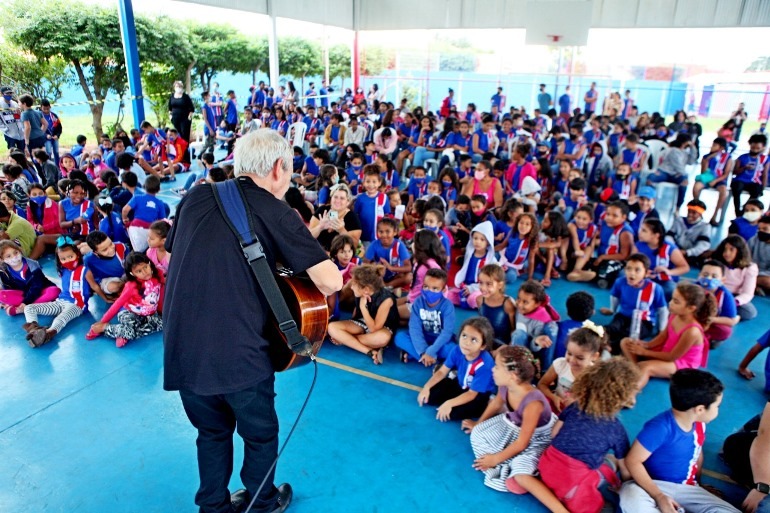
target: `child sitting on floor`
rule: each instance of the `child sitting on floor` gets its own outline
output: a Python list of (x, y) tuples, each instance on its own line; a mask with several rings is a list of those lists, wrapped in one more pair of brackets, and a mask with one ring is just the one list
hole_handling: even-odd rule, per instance
[(497, 264), (488, 264), (481, 268), (479, 276), (479, 289), (482, 296), (478, 298), (479, 314), (489, 320), (493, 328), (495, 336), (495, 348), (507, 344), (510, 339), (515, 324), (516, 308), (513, 299), (505, 294), (506, 283), (504, 270)]
[(84, 264), (87, 271), (85, 277), (93, 291), (106, 302), (111, 303), (120, 292), (124, 284), (123, 279), (124, 274), (123, 261), (128, 252), (126, 245), (119, 243), (115, 243), (104, 233), (100, 231), (94, 231), (86, 236), (86, 242), (91, 252), (83, 258)]
[[(86, 310), (90, 294), (90, 287), (85, 278), (86, 271), (83, 262), (83, 258), (71, 238), (67, 236), (61, 236), (57, 242), (56, 254), (57, 262), (57, 270), (61, 278), (61, 292), (55, 300), (45, 303), (37, 303), (25, 306), (24, 311), (26, 322), (22, 327), (27, 333), (26, 339), (31, 347), (39, 347), (49, 342), (71, 321), (78, 317)], [(38, 315), (55, 316), (49, 328), (38, 325)]]
[(734, 296), (723, 284), (726, 269), (724, 264), (716, 260), (706, 260), (703, 264), (696, 283), (714, 295), (717, 305), (717, 312), (706, 332), (706, 336), (709, 341), (710, 349), (714, 349), (731, 336), (733, 332), (733, 328), (740, 321)]
[(443, 296), (447, 281), (447, 272), (439, 268), (430, 268), (425, 274), (422, 283), (420, 295), (413, 300), (410, 309), (409, 326), (408, 331), (401, 330), (396, 334), (394, 342), (401, 351), (400, 360), (406, 364), (410, 357), (427, 367), (433, 365), (439, 360), (446, 360), (453, 346), (450, 342), (453, 338), (455, 325), (455, 314), (454, 307), (449, 300)]
[(529, 213), (522, 213), (517, 219), (508, 237), (507, 247), (500, 258), (500, 264), (506, 271), (506, 282), (510, 284), (515, 283), (519, 275), (526, 271), (529, 281), (533, 278), (535, 263), (535, 258), (538, 248), (538, 241), (539, 225), (535, 216)]
[(37, 261), (29, 259), (23, 256), (20, 246), (10, 240), (1, 240), (0, 245), (0, 282), (2, 286), (0, 290), (0, 308), (5, 309), (6, 313), (11, 316), (23, 313), (26, 305), (34, 303), (45, 303), (55, 300), (60, 294), (60, 289), (46, 277)]
[(356, 266), (361, 264), (361, 259), (355, 255), (355, 242), (353, 238), (346, 234), (338, 234), (332, 241), (330, 248), (330, 257), (337, 265), (342, 274), (343, 282), (343, 288), (342, 290), (327, 297), (327, 303), (330, 314), (330, 319), (335, 319), (339, 317), (340, 313), (340, 303), (346, 303), (352, 299), (352, 292), (349, 285), (352, 278), (352, 271)]
[(573, 384), (583, 371), (589, 368), (600, 360), (602, 350), (606, 343), (606, 334), (603, 327), (597, 325), (590, 321), (585, 321), (582, 327), (574, 331), (569, 335), (565, 357), (556, 358), (551, 366), (538, 382), (538, 387), (549, 400), (554, 412), (558, 413), (562, 411), (574, 401), (572, 390)]
[[(619, 351), (620, 341), (629, 335), (633, 338), (646, 339), (655, 334), (656, 327), (659, 331), (664, 330), (668, 319), (668, 310), (662, 287), (647, 277), (651, 261), (645, 254), (637, 253), (630, 256), (626, 264), (625, 276), (618, 279), (614, 284), (610, 293), (610, 308), (601, 307), (600, 312), (604, 315), (614, 315), (612, 321), (605, 326), (614, 354)], [(632, 328), (638, 332), (632, 334)], [(633, 323), (638, 322), (638, 327)]]
[[(91, 340), (102, 334), (115, 339), (115, 345), (119, 348), (123, 347), (130, 341), (162, 330), (163, 325), (160, 313), (162, 308), (164, 281), (163, 276), (148, 257), (142, 253), (132, 252), (125, 259), (124, 268), (127, 281), (119, 297), (111, 306), (98, 322), (94, 323), (86, 335), (86, 339)], [(110, 321), (117, 314), (119, 323), (111, 326)]]
[[(628, 204), (622, 201), (616, 201), (607, 205), (606, 214), (597, 237), (598, 256), (591, 261), (591, 255), (587, 254), (577, 260), (574, 269), (568, 276), (569, 281), (592, 281), (598, 278), (597, 285), (601, 288), (605, 289), (611, 286), (623, 268), (623, 264), (633, 251), (634, 247), (634, 238), (631, 229), (626, 221), (629, 210)], [(586, 266), (591, 270), (583, 270)]]
[[(593, 296), (587, 292), (583, 291), (578, 291), (569, 295), (566, 301), (567, 314), (567, 318), (558, 322), (558, 335), (555, 346), (554, 358), (564, 357), (566, 353), (566, 346), (569, 335), (576, 330), (582, 327), (584, 322), (590, 319), (595, 314), (595, 302)], [(603, 347), (602, 349), (603, 353), (607, 349)]]
[(558, 513), (600, 513), (605, 505), (603, 494), (609, 486), (619, 487), (621, 482), (617, 475), (619, 469), (622, 480), (630, 478), (624, 459), (629, 450), (629, 440), (625, 429), (617, 416), (621, 409), (635, 400), (638, 371), (629, 361), (618, 357), (595, 365), (585, 370), (575, 382), (572, 389), (573, 403), (562, 412), (552, 431), (553, 440), (540, 459), (538, 467), (544, 487), (533, 486), (530, 490), (550, 511)]
[(395, 238), (398, 225), (394, 219), (385, 217), (377, 221), (377, 239), (372, 242), (366, 251), (364, 259), (365, 262), (384, 266), (386, 271), (384, 277), (385, 286), (396, 288), (410, 286), (412, 279), (412, 265), (409, 252), (404, 243)]
[(641, 391), (651, 377), (670, 378), (678, 369), (694, 369), (707, 366), (708, 347), (704, 331), (716, 313), (716, 302), (712, 294), (696, 284), (678, 284), (670, 304), (670, 317), (666, 330), (662, 330), (652, 341), (646, 342), (636, 339), (626, 338), (621, 341), (621, 350), (628, 359), (640, 366), (641, 376), (638, 386)]
[[(446, 360), (427, 382), (418, 395), (417, 401), (420, 406), (427, 404), (438, 406), (436, 417), (439, 421), (471, 419), (478, 417), (484, 413), (492, 393), (495, 389), (492, 373), (495, 361), (488, 351), (493, 342), (493, 332), (490, 323), (482, 317), (475, 317), (465, 320), (459, 331), (458, 344), (453, 344)], [(455, 378), (449, 377), (450, 371), (455, 370)]]
[(461, 425), (469, 433), (475, 458), (473, 468), (484, 473), (484, 484), (498, 491), (526, 492), (537, 471), (537, 461), (551, 442), (551, 430), (556, 420), (545, 396), (532, 385), (532, 380), (537, 377), (539, 370), (538, 362), (527, 348), (516, 346), (504, 346), (497, 351), (493, 376), (498, 389), (497, 394), (477, 421), (467, 420)]
[(332, 342), (337, 345), (344, 345), (369, 356), (377, 366), (383, 363), (383, 350), (390, 342), (399, 325), (399, 318), (394, 295), (384, 285), (382, 278), (384, 271), (383, 266), (367, 265), (361, 265), (352, 270), (351, 288), (357, 301), (351, 320), (337, 321), (328, 324), (328, 334)]
[(710, 373), (695, 369), (682, 369), (673, 374), (669, 388), (672, 408), (656, 416), (645, 424), (624, 460), (633, 480), (625, 482), (620, 492), (620, 505), (623, 512), (650, 513), (661, 511), (707, 511), (711, 513), (738, 513), (737, 509), (697, 484), (702, 464), (706, 425), (717, 417), (722, 400), (724, 385)]
[(455, 287), (449, 290), (447, 296), (455, 306), (462, 306), (466, 308), (474, 309), (478, 307), (477, 300), (481, 294), (478, 283), (479, 271), (485, 265), (498, 262), (494, 255), (493, 231), (493, 224), (487, 221), (475, 226), (471, 233), (471, 239), (467, 245), (462, 267), (455, 276)]
[(537, 355), (543, 367), (549, 368), (552, 363), (555, 347), (554, 343), (557, 339), (559, 315), (550, 303), (550, 299), (542, 285), (534, 280), (528, 280), (519, 289), (516, 304), (516, 325), (511, 337), (511, 344), (525, 346)]

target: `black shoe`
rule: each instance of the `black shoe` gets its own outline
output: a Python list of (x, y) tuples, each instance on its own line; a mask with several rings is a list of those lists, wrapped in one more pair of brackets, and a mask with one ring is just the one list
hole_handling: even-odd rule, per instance
[(288, 508), (292, 501), (293, 495), (293, 491), (291, 485), (287, 483), (282, 483), (278, 488), (278, 493), (277, 504), (271, 513), (282, 513)]
[(231, 494), (230, 498), (231, 504), (231, 511), (234, 513), (240, 513), (245, 510), (250, 500), (250, 496), (249, 492), (245, 489), (240, 489), (235, 492)]

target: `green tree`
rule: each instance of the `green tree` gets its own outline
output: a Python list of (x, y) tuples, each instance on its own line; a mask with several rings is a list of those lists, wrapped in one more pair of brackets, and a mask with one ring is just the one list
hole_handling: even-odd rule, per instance
[(765, 56), (757, 58), (753, 61), (745, 71), (748, 72), (757, 72), (766, 71), (770, 70), (770, 56)]
[(458, 53), (454, 54), (441, 54), (439, 62), (439, 71), (475, 72), (476, 64), (476, 59), (474, 55), (470, 54), (463, 54)]
[(258, 45), (256, 45), (245, 36), (235, 31), (232, 26), (219, 24), (204, 24), (192, 23), (189, 27), (191, 49), (194, 61), (192, 72), (199, 80), (202, 89), (206, 90), (210, 89), (212, 79), (220, 72), (227, 71), (238, 73), (248, 73), (253, 71), (258, 59)]
[(245, 57), (250, 64), (250, 71), (252, 75), (252, 83), (256, 84), (256, 74), (261, 71), (266, 72), (269, 70), (269, 53), (268, 40), (266, 36), (262, 36), (251, 42), (246, 56)]
[(329, 48), (329, 78), (331, 82), (336, 78), (343, 78), (343, 90), (344, 88), (344, 78), (350, 77), (351, 71), (351, 55), (350, 48), (346, 45), (336, 45)]
[(288, 37), (284, 38), (279, 38), (279, 66), (281, 74), (286, 74), (298, 78), (303, 78), (307, 76), (321, 75), (324, 71), (322, 52), (320, 45), (316, 42), (298, 37)]
[(25, 51), (9, 42), (5, 41), (0, 45), (0, 73), (3, 83), (12, 83), (19, 94), (26, 92), (31, 94), (38, 99), (46, 98), (52, 102), (58, 101), (62, 96), (62, 88), (72, 79), (72, 75), (67, 68), (67, 62), (58, 57), (52, 57), (48, 59), (39, 59), (30, 53)]
[[(88, 101), (92, 116), (92, 126), (97, 137), (102, 133), (103, 102), (111, 91), (122, 95), (126, 86), (126, 71), (117, 10), (85, 5), (81, 3), (44, 0), (31, 6), (21, 2), (9, 5), (2, 19), (11, 41), (40, 59), (60, 57), (73, 66), (76, 77)], [(166, 18), (148, 19), (144, 17), (136, 17), (136, 30), (140, 59), (150, 62), (175, 63), (187, 43), (183, 40), (165, 40), (173, 24)]]
[(386, 69), (392, 69), (395, 65), (395, 54), (394, 50), (377, 46), (367, 47), (363, 53), (361, 65), (361, 72), (367, 75), (378, 75)]

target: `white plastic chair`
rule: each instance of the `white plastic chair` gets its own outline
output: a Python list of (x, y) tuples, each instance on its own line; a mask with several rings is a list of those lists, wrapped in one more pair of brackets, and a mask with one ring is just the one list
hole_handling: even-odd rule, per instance
[(660, 158), (664, 150), (668, 149), (668, 144), (659, 140), (651, 139), (646, 141), (645, 141), (644, 145), (649, 149), (652, 159), (652, 163), (651, 170), (653, 171), (657, 169), (660, 162)]
[(298, 146), (302, 147), (304, 142), (305, 136), (307, 129), (307, 125), (303, 122), (300, 121), (292, 124), (288, 127), (286, 135), (286, 139), (290, 142), (292, 146)]

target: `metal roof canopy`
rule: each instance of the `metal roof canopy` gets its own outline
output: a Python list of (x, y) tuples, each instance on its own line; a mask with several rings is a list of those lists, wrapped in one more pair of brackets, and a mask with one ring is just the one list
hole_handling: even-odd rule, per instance
[[(356, 31), (380, 30), (441, 29), (528, 28), (527, 6), (531, 3), (560, 3), (566, 0), (420, 0), (417, 4), (412, 0), (390, 0), (384, 1), (362, 0), (179, 0), (185, 2), (270, 15), (268, 3), (272, 3), (273, 16), (338, 27)], [(589, 28), (691, 28), (770, 27), (770, 3), (766, 0), (567, 0), (577, 4), (586, 4), (591, 11)], [(551, 11), (557, 18), (558, 7)]]

